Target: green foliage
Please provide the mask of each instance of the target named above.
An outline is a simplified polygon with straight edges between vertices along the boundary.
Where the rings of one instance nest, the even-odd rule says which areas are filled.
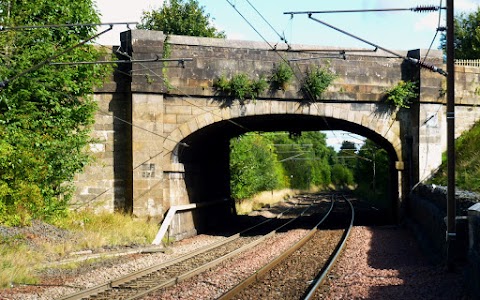
[[[300,136],[290,136],[286,133],[273,135],[271,137],[276,145],[276,151],[281,162],[290,181],[290,187],[296,189],[307,189],[313,186],[325,186],[331,183],[331,165],[335,159],[336,154],[332,148],[327,147],[325,134],[318,132],[305,132]]]
[[[172,90],[174,88],[168,79],[168,62],[163,62],[162,73],[163,82],[168,91]],[[163,46],[163,52],[162,57],[163,59],[167,59],[171,57],[171,46],[169,42],[169,36],[167,36],[164,41]]]
[[[223,75],[214,82],[213,86],[216,91],[222,95],[230,97],[237,99],[242,103],[244,103],[246,99],[250,99],[254,100],[263,92],[268,88],[268,83],[264,77],[260,77],[259,79],[255,80],[250,79],[248,75],[244,73],[237,73],[229,80]]]
[[[418,97],[417,87],[415,82],[408,81],[404,81],[400,80],[397,85],[391,88],[386,91],[386,101],[387,103],[399,108],[409,108],[411,103]]]
[[[456,59],[478,59],[480,56],[480,7],[478,7],[476,11],[466,14],[467,13],[462,13],[456,16],[454,20],[454,55]],[[446,52],[446,33],[442,33],[440,46],[443,51]]]
[[[206,37],[222,38],[226,37],[224,32],[219,32],[215,27],[211,25],[210,15],[204,11],[204,7],[200,6],[199,2],[195,0],[172,0],[168,1],[164,1],[162,6],[157,10],[153,10],[148,12],[144,12],[141,20],[141,24],[137,27],[141,29],[162,31],[166,34]]]
[[[294,75],[292,68],[285,62],[283,61],[275,67],[273,71],[273,74],[271,78],[271,83],[273,88],[276,89],[280,89],[284,91],[285,91],[287,87]]]
[[[232,197],[237,200],[248,198],[259,192],[267,190],[271,190],[284,187],[284,172],[273,151],[274,146],[271,141],[259,134],[250,134],[236,138],[231,141],[230,165],[231,181],[231,189]]]
[[[341,164],[351,170],[354,170],[356,166],[357,154],[356,155],[357,150],[355,144],[349,141],[343,141],[339,151],[338,154],[338,159]]]
[[[46,65],[27,73],[9,82],[8,86],[0,91],[0,134],[2,138],[0,142],[0,187],[0,222],[12,225],[28,223],[31,218],[47,218],[64,212],[72,193],[71,180],[90,161],[84,147],[90,142],[89,132],[94,120],[96,105],[90,96],[95,85],[100,85],[103,79],[110,71],[110,67],[104,65],[52,66]],[[11,78],[56,54],[94,35],[95,27],[74,27],[69,28],[23,30],[3,32],[0,36],[0,73],[3,78]],[[5,26],[77,23],[98,23],[99,19],[95,11],[91,0],[76,2],[65,0],[41,0],[33,2],[17,1],[0,2],[0,23]],[[58,57],[57,61],[65,62],[80,61],[93,61],[105,56],[104,52],[100,51],[91,45],[84,45]]]
[[[456,158],[456,167],[455,178],[456,186],[460,189],[476,192],[480,192],[480,162],[478,158],[480,157],[480,151],[478,148],[480,141],[480,124],[478,121],[470,130],[464,133],[457,139],[455,144]],[[446,156],[444,156],[444,160],[438,171],[429,182],[441,185],[447,185],[447,165]]]
[[[332,181],[335,185],[339,186],[343,186],[352,185],[354,182],[353,175],[353,171],[347,167],[341,164],[336,163],[338,164],[333,165],[331,173],[332,173]]]
[[[389,169],[390,169],[388,153],[370,140],[366,140],[365,144],[360,148],[359,155],[362,159],[357,159],[357,166],[355,170],[355,181],[358,185],[358,190],[362,190],[366,196],[374,198],[386,197],[389,177]]]
[[[315,101],[321,99],[322,95],[327,89],[331,83],[335,80],[337,76],[326,68],[312,67],[307,73],[302,86],[302,91],[307,99],[311,101]]]

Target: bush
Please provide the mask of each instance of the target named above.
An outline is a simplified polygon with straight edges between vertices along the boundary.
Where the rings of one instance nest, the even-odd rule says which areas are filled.
[[[328,70],[324,68],[315,67],[308,71],[302,87],[302,91],[307,99],[314,101],[321,99],[322,95],[333,81],[336,77],[336,75]]]
[[[243,73],[238,73],[229,80],[223,75],[216,80],[213,85],[214,89],[222,95],[224,96],[231,97],[237,99],[242,103],[244,103],[246,99],[250,99],[255,100],[263,92],[267,89],[268,83],[264,77],[261,77],[257,80],[253,80],[249,78],[247,74]]]
[[[282,61],[279,65],[275,67],[271,80],[272,87],[275,89],[280,89],[284,91],[286,90],[289,83],[294,75],[294,73],[291,67],[286,62]]]
[[[400,81],[397,85],[391,88],[386,91],[386,101],[387,103],[399,108],[409,108],[412,101],[416,99],[418,95],[416,88],[416,83],[409,81]]]
[[[248,198],[262,191],[271,190],[284,187],[284,172],[273,151],[273,143],[264,137],[258,134],[250,134],[231,140],[231,157],[230,161],[231,187],[232,197],[237,200]]]

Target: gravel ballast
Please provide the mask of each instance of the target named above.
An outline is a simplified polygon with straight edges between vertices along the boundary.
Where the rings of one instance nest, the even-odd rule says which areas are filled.
[[[317,299],[464,299],[464,290],[462,268],[457,268],[454,272],[448,273],[443,265],[432,265],[427,256],[420,252],[417,242],[407,230],[395,227],[355,227],[352,232],[346,248],[329,277],[331,278],[328,283],[328,294]]]
[[[407,230],[393,226],[381,227],[368,227],[358,226],[353,229],[347,246],[332,272],[318,299],[468,299],[463,297],[464,292],[462,271],[459,267],[454,273],[447,273],[443,265],[432,265],[427,257],[421,253],[414,238]],[[199,236],[176,243],[167,253],[133,256],[129,262],[123,261],[117,265],[108,264],[78,274],[65,280],[51,278],[41,283],[48,285],[50,280],[59,286],[30,289],[22,288],[6,289],[0,290],[0,299],[55,299],[61,296],[79,290],[71,287],[88,287],[150,265],[171,259],[177,256],[218,240],[218,236]],[[272,245],[275,251],[270,252],[264,249],[260,251],[253,250],[234,260],[234,264],[222,270],[226,265],[218,267],[201,275],[194,280],[188,280],[177,287],[162,295],[166,299],[183,299],[182,297],[193,299],[216,299],[219,295],[219,289],[231,288],[234,283],[233,278],[239,279],[244,276],[239,274],[239,270],[249,270],[245,273],[250,273],[260,266],[254,262],[263,255],[267,260],[272,258],[272,254],[283,248],[277,239]],[[282,236],[284,241],[297,238],[298,229]],[[156,296],[147,298],[154,300]],[[216,288],[209,288],[216,285]]]

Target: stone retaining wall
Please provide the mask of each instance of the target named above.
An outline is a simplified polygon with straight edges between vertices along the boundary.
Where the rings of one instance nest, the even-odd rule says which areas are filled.
[[[447,188],[433,185],[420,185],[415,189],[410,198],[408,205],[408,209],[409,223],[414,231],[422,247],[426,249],[430,254],[432,261],[439,263],[446,260],[446,224]],[[477,283],[480,282],[480,195],[475,193],[457,190],[455,196],[457,203],[457,218],[456,229],[457,235],[454,245],[455,260],[462,262],[467,262],[467,274],[466,278],[469,291],[472,296],[480,294],[480,288]]]

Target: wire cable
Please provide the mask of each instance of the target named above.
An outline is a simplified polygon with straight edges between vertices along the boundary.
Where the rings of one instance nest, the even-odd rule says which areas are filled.
[[[269,48],[275,49],[263,36],[246,18],[237,8],[235,5],[236,4],[231,3],[230,0],[226,0],[235,10],[244,20],[263,40],[271,47]]]
[[[427,64],[418,59],[413,58],[402,55],[373,43],[362,38],[354,35],[346,31],[329,24],[325,22],[315,18],[309,13],[309,18],[319,23],[353,38],[363,42],[372,46],[376,48],[380,49],[397,57],[405,60],[424,68],[431,70],[431,71],[439,73],[444,76],[447,76],[447,74],[444,70],[433,65]]]
[[[112,115],[109,113],[101,109],[97,109],[98,111],[106,116],[110,116],[119,121],[126,124],[150,133],[166,140],[169,140],[176,143],[179,143],[186,147],[189,147],[189,145],[185,143],[181,143],[178,141],[169,138],[150,130],[140,126],[116,116]],[[50,91],[56,92],[70,99],[74,99],[72,96],[62,91],[56,89],[47,85],[46,84],[46,88],[52,90]],[[37,80],[37,82],[41,82],[39,81]]]
[[[5,31],[36,29],[47,28],[60,28],[69,27],[67,28],[74,27],[84,27],[105,26],[109,26],[113,27],[115,25],[126,25],[128,29],[129,27],[130,29],[129,25],[136,25],[139,23],[137,22],[113,22],[109,23],[83,23],[61,24],[39,25],[23,26],[19,26],[5,27],[0,25],[0,32]]]
[[[289,15],[302,14],[315,14],[338,13],[347,13],[370,12],[394,12],[403,11],[422,12],[426,12],[437,11],[446,8],[439,6],[428,5],[424,6],[418,6],[410,8],[397,8],[375,9],[364,9],[342,10],[335,10],[313,11],[309,11],[287,12],[283,13]]]
[[[288,46],[288,42],[285,38],[285,35],[282,36],[266,19],[253,5],[249,0],[245,0],[255,11],[275,33],[279,36],[280,40],[284,41]]]
[[[439,31],[440,31],[440,26],[441,20],[442,10],[439,10],[439,14],[438,19],[437,29],[432,40],[430,45],[424,57],[423,62],[425,62],[431,50],[435,41]],[[442,0],[440,0],[440,8],[442,5]]]
[[[290,61],[288,60],[284,57],[277,51],[276,47],[272,46],[266,39],[246,18],[236,7],[235,5],[228,0],[226,0],[234,9],[245,21],[264,41],[292,70],[294,75],[299,83],[301,80],[298,75],[292,67]],[[317,106],[317,105],[314,100],[315,100],[310,90],[307,89],[305,92],[310,100],[313,104],[313,105]],[[323,119],[328,128],[331,128],[327,120],[324,116],[320,117]],[[301,72],[300,68],[299,68],[298,64],[295,64],[298,70]],[[332,132],[334,135],[336,134]]]
[[[9,83],[21,77],[30,72],[37,70],[45,65],[49,63],[53,60],[73,50],[100,36],[113,29],[113,25],[112,24],[109,28],[87,39],[53,55],[39,63],[23,71],[16,75],[11,78],[3,80],[0,84],[0,88],[3,87],[1,86],[6,87]]]
[[[213,112],[206,109],[192,102],[185,100],[183,100],[190,104],[206,112],[211,113],[215,116],[220,117],[221,119],[241,128],[246,131],[252,131],[250,130],[244,126],[230,119],[225,119],[220,115],[214,114]],[[165,78],[156,72],[153,69],[147,66],[143,65],[143,63],[139,63],[139,65],[143,67],[144,69],[149,71],[157,77],[163,80]],[[182,95],[187,97],[188,98],[192,98],[191,95],[190,95],[186,93],[182,90],[177,87],[172,87],[176,90],[179,91]],[[132,55],[131,57],[128,53],[121,51],[120,52],[120,48],[116,50],[119,54],[129,58],[132,59]],[[129,76],[133,77],[133,75]],[[132,72],[133,73],[133,69]]]

